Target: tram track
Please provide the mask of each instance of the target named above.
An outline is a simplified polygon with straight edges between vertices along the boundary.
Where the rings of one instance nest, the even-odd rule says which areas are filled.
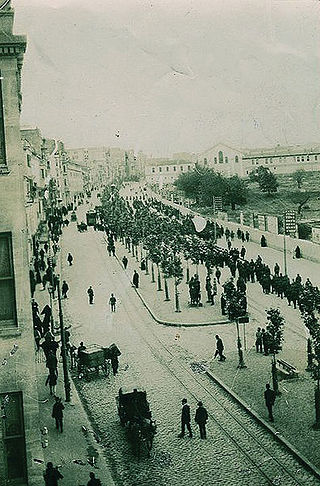
[[[285,446],[275,441],[271,434],[259,425],[244,408],[237,404],[231,396],[216,383],[208,382],[204,383],[203,379],[198,378],[169,348],[165,342],[156,334],[154,328],[146,322],[145,315],[146,310],[141,307],[133,294],[129,299],[130,309],[134,311],[135,318],[131,320],[131,325],[141,340],[149,350],[151,354],[166,370],[197,402],[200,398],[205,402],[210,419],[220,429],[223,434],[244,457],[251,466],[244,471],[248,473],[248,485],[250,481],[250,473],[258,470],[264,484],[287,486],[293,486],[316,485],[320,483],[316,476],[312,472],[301,468],[295,456]]]
[[[243,410],[234,401],[232,397],[217,384],[210,382],[210,389],[196,377],[192,371],[180,362],[167,346],[150,328],[146,326],[143,333],[137,325],[133,324],[135,331],[139,333],[140,337],[149,349],[151,353],[186,390],[192,396],[197,400],[201,399],[205,401],[209,416],[214,422],[247,459],[251,463],[253,468],[258,469],[262,477],[267,480],[268,484],[279,485],[301,486],[315,484],[320,484],[318,480],[311,472],[305,471],[301,475],[301,469],[296,469],[297,461],[285,447],[277,443],[276,447],[282,449],[283,453],[289,454],[290,467],[282,463],[271,451],[275,441],[270,437],[266,440],[266,433],[246,411],[245,424],[243,420]],[[186,379],[198,386],[199,394],[194,393],[194,386],[186,384]],[[151,343],[150,339],[146,339],[146,334],[151,335],[158,345]],[[234,433],[230,433],[230,429],[234,429]],[[214,403],[214,411],[211,407]],[[143,322],[142,318],[139,322]]]

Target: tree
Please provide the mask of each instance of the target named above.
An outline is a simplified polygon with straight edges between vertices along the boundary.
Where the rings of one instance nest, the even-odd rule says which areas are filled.
[[[269,347],[271,352],[273,356],[272,363],[272,374],[274,393],[279,394],[277,374],[276,365],[276,359],[275,354],[281,349],[281,345],[283,341],[283,327],[285,322],[283,317],[280,313],[279,309],[270,308],[267,312],[267,317],[268,323],[266,327],[270,340]]]
[[[298,189],[300,189],[302,185],[303,180],[305,177],[305,170],[303,169],[297,169],[293,174],[293,179],[297,184]]]
[[[247,199],[247,189],[246,185],[244,181],[240,179],[238,175],[233,176],[225,180],[225,188],[224,195],[225,201],[231,205],[231,209],[234,210],[236,205],[241,205],[246,203]]]
[[[249,175],[250,180],[254,182],[258,182],[260,190],[267,193],[269,196],[273,193],[277,192],[277,187],[278,189],[279,184],[276,177],[270,170],[271,169],[261,166],[259,166],[257,170],[252,171]]]

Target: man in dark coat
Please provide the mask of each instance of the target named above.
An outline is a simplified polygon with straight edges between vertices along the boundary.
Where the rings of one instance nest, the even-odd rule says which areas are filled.
[[[140,287],[139,286],[139,276],[136,270],[134,270],[133,278],[132,280],[133,284],[135,287],[136,288]]]
[[[203,406],[202,401],[198,402],[198,407],[196,411],[195,420],[199,427],[200,433],[200,438],[202,439],[206,439],[206,428],[205,426],[208,419],[208,415],[207,411]]]
[[[90,479],[87,484],[87,486],[101,486],[101,482],[100,479],[95,477],[95,473],[91,472],[90,473]]]
[[[89,300],[89,304],[93,304],[94,294],[94,292],[92,286],[90,285],[87,291],[88,296]]]
[[[63,298],[67,298],[67,293],[69,289],[69,287],[65,280],[64,279],[62,286],[62,294]]]
[[[189,433],[189,437],[192,438],[192,432],[190,423],[191,419],[190,414],[190,407],[187,402],[187,399],[183,398],[185,399],[182,399],[181,422],[181,432],[178,437],[180,438],[184,437],[185,433],[185,427],[186,427]]]
[[[69,266],[71,266],[73,262],[73,257],[71,253],[69,251],[67,258],[67,260],[69,264]]]
[[[226,358],[223,354],[224,347],[222,339],[218,336],[220,335],[216,335],[216,347],[217,345],[216,351],[214,357],[215,359],[218,354],[219,356],[219,361],[225,361],[226,359]]]
[[[58,486],[58,480],[63,479],[63,475],[58,471],[57,467],[53,467],[53,463],[48,461],[47,466],[47,467],[43,475],[45,481],[45,485],[48,486]]]
[[[44,316],[42,324],[43,332],[45,334],[49,331],[51,318],[52,311],[49,305],[45,305],[45,306],[40,314]]]
[[[272,412],[272,408],[274,404],[275,400],[275,391],[270,388],[270,384],[266,384],[266,389],[264,393],[264,395],[266,406],[268,410],[269,415],[269,419],[272,423],[274,420],[273,414]]]
[[[122,260],[123,265],[125,270],[126,270],[128,264],[128,260],[126,256],[124,256]]]
[[[215,276],[218,282],[219,285],[220,283],[221,272],[219,267],[217,267],[215,274]]]
[[[57,431],[58,430],[60,429],[61,433],[63,432],[63,411],[65,407],[62,403],[61,398],[57,397],[55,397],[55,402],[53,406],[52,415],[53,418],[55,418]]]

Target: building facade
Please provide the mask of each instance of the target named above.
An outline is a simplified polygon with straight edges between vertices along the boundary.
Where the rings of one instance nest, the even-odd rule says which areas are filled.
[[[282,146],[278,145],[272,148],[248,149],[234,148],[224,144],[217,144],[210,149],[198,155],[198,163],[204,166],[212,168],[216,171],[227,176],[237,175],[240,177],[247,177],[251,171],[263,166],[270,169],[270,171],[276,174],[287,174],[292,173],[299,169],[303,169],[307,171],[316,171],[320,170],[320,146],[306,146],[302,145]]]
[[[33,459],[42,457],[39,426],[39,413],[37,395],[34,344],[30,295],[25,196],[25,175],[24,154],[20,136],[21,72],[26,44],[26,37],[13,34],[14,13],[9,4],[0,11],[1,36],[0,41],[0,205],[0,351],[1,358],[0,399],[1,407],[0,430],[0,484],[6,486],[19,484],[33,486],[41,485],[41,472]]]
[[[194,169],[195,163],[182,160],[175,160],[163,158],[152,158],[147,160],[147,164],[145,168],[145,181],[150,184],[157,184],[160,188],[167,184],[173,184],[175,180],[179,177],[179,175],[190,171]]]

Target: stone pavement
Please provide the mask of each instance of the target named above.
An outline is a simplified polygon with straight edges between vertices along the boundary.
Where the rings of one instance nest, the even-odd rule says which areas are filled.
[[[210,330],[202,327],[213,307],[190,308],[185,304],[181,313],[174,313],[173,303],[163,302],[163,292],[156,292],[156,284],[150,284],[150,276],[146,277],[138,267],[139,264],[122,245],[117,243],[117,253],[120,261],[125,253],[129,260],[127,271],[128,278],[136,268],[141,276],[140,294],[153,315],[164,317],[166,322],[184,326],[186,322],[196,325],[196,316],[198,316],[197,328],[189,330],[187,339],[185,328],[180,328],[176,335],[177,345],[183,347],[187,353],[193,355],[195,361],[207,363],[211,374],[221,380],[228,386],[251,408],[267,420],[267,410],[264,404],[263,395],[265,383],[272,383],[271,368],[271,358],[257,353],[255,349],[255,331],[258,326],[266,326],[264,308],[279,307],[286,320],[283,349],[279,357],[296,366],[299,371],[299,379],[280,381],[279,387],[282,394],[275,403],[275,431],[284,436],[319,468],[320,462],[316,451],[309,443],[317,444],[320,448],[320,433],[311,429],[314,419],[314,382],[309,373],[305,371],[306,363],[306,332],[298,310],[288,307],[287,300],[263,294],[260,285],[248,283],[248,304],[250,323],[239,328],[243,346],[245,345],[244,355],[247,368],[242,370],[237,369],[238,357],[236,343],[237,337],[235,324],[227,321],[224,325],[218,322]],[[215,343],[214,334],[222,336],[226,347],[227,361],[223,363],[212,360]],[[250,244],[247,257],[256,257],[254,250],[258,245]],[[199,271],[201,282],[205,280],[205,267],[199,264]],[[222,283],[231,275],[225,267],[222,271]],[[162,309],[165,305],[171,306],[165,313]],[[233,245],[240,246],[243,244],[235,240]],[[221,292],[221,286],[218,286],[218,299]],[[183,294],[187,300],[187,290]],[[219,302],[214,307],[220,309]],[[180,286],[189,287],[182,282]],[[268,264],[273,263],[267,258]],[[194,313],[191,318],[188,313]],[[219,243],[224,246],[222,239]]]
[[[62,397],[65,408],[64,413],[64,430],[62,434],[55,429],[55,421],[51,416],[54,399],[49,392],[49,387],[44,385],[48,375],[45,363],[45,357],[41,349],[36,355],[36,366],[39,406],[40,411],[39,432],[43,440],[48,439],[48,446],[43,449],[44,463],[36,461],[43,471],[47,462],[51,461],[55,465],[59,465],[59,469],[64,478],[58,483],[62,486],[85,486],[89,480],[89,474],[92,470],[101,481],[103,486],[115,486],[107,462],[103,456],[104,452],[99,443],[99,437],[96,437],[76,390],[71,379],[71,403],[66,403],[64,394],[62,361],[60,356],[58,368],[59,374],[56,395]],[[45,304],[49,304],[49,296],[47,291],[39,290],[42,285],[38,285],[34,296],[41,311]],[[55,322],[58,323],[57,304],[56,298],[53,305]],[[44,435],[40,432],[46,427],[49,433]],[[61,270],[61,261],[59,257],[58,264]],[[59,334],[55,340],[60,341]],[[95,458],[93,463],[91,457]],[[58,349],[58,356],[61,354]]]
[[[195,369],[200,360],[206,360],[210,348],[213,352],[215,327],[187,327],[179,329],[178,339],[176,329],[155,323],[143,307],[117,259],[107,256],[103,234],[90,229],[76,238],[76,228],[71,226],[64,232],[62,253],[72,252],[75,258],[74,266],[64,268],[64,275],[70,285],[69,299],[64,303],[66,321],[73,322],[73,336],[76,344],[83,339],[85,344],[96,343],[106,346],[115,341],[121,351],[119,374],[115,377],[95,377],[87,382],[75,379],[82,398],[85,402],[93,422],[99,429],[103,445],[110,455],[115,466],[122,486],[167,486],[189,486],[210,484],[233,485],[258,485],[270,484],[258,469],[253,468],[246,452],[238,447],[237,439],[241,440],[236,423],[229,424],[228,415],[220,416],[233,439],[221,428],[217,419],[218,407],[208,391],[212,390],[219,401],[219,391],[214,388],[205,375],[197,375]],[[139,460],[133,455],[125,429],[121,428],[117,414],[115,399],[120,386],[127,390],[137,387],[147,390],[152,412],[159,424],[151,459],[144,456]],[[185,395],[191,404],[193,418],[197,400],[203,398],[210,414],[207,441],[201,441],[194,424],[195,436],[191,441],[178,439],[181,400]],[[265,443],[269,453],[257,449],[257,445],[250,444],[250,455],[259,455],[262,462],[270,461],[274,455],[287,464],[291,463],[286,452],[266,432],[250,422],[250,427]],[[118,302],[116,313],[111,313],[107,302],[111,292],[115,292]],[[95,305],[89,305],[86,290],[91,284],[95,292]],[[295,462],[294,470],[299,478],[304,470]],[[246,420],[244,410],[238,411],[241,423]],[[217,328],[225,329],[234,328],[228,324]],[[286,482],[281,483],[293,486],[296,482]],[[277,470],[273,470],[273,477],[277,477]]]

